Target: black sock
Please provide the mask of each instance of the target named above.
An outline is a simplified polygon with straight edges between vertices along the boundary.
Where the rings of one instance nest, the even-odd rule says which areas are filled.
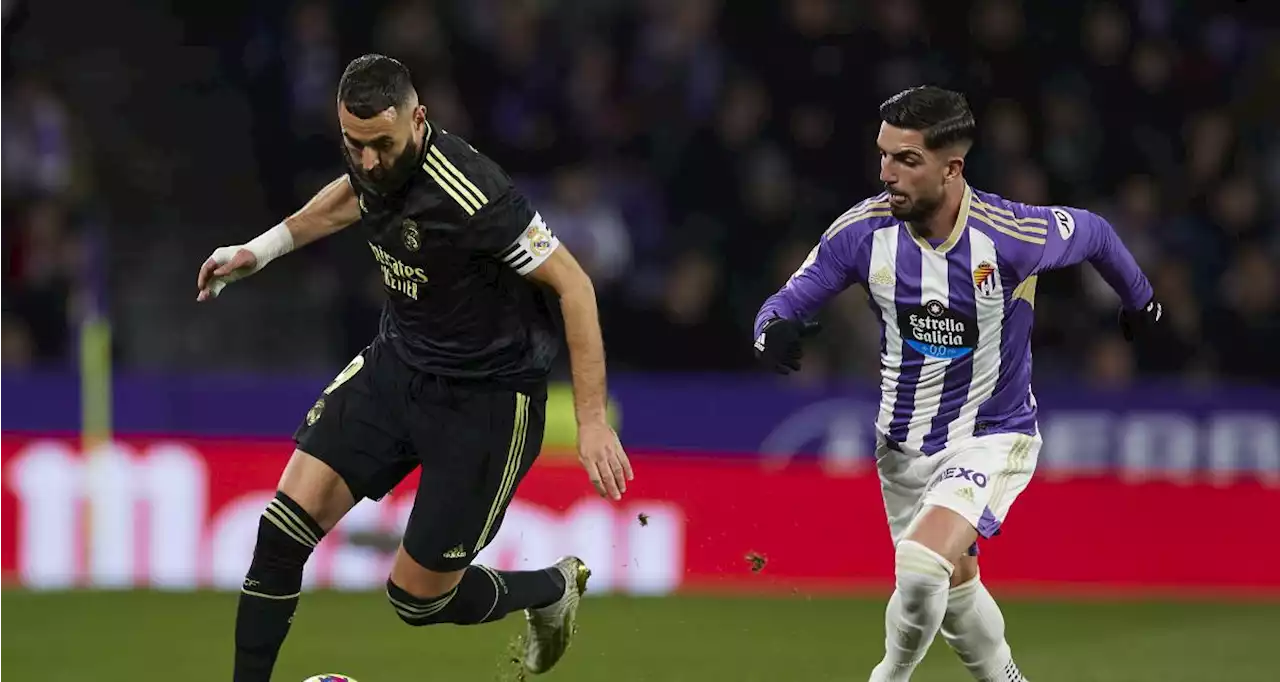
[[[401,619],[412,625],[427,625],[437,623],[450,623],[464,625],[484,623],[499,620],[511,612],[550,605],[564,594],[565,586],[564,577],[558,569],[552,568],[533,571],[505,572],[476,565],[467,568],[457,586],[450,592],[435,598],[423,599],[415,597],[388,580],[387,585],[388,596]]]
[[[240,594],[235,626],[236,651],[234,669],[234,682],[269,682],[279,650],[289,630],[300,593],[304,566],[313,549],[324,536],[324,531],[301,507],[283,493],[278,492],[261,517],[253,559]]]

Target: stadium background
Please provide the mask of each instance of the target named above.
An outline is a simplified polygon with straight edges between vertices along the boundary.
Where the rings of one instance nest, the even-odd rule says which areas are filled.
[[[601,297],[615,416],[639,477],[620,506],[594,499],[572,459],[572,422],[564,386],[554,398],[547,448],[486,560],[509,568],[579,551],[596,565],[596,599],[585,608],[582,637],[555,680],[860,679],[877,658],[893,563],[868,449],[877,334],[855,291],[836,300],[801,375],[783,380],[752,370],[749,326],[756,306],[793,270],[832,217],[877,189],[873,141],[876,104],[900,89],[926,81],[966,91],[981,132],[967,171],[972,184],[1021,201],[1080,205],[1108,217],[1150,275],[1172,317],[1163,339],[1137,356],[1113,329],[1115,298],[1087,267],[1041,278],[1034,352],[1045,445],[1037,481],[1016,505],[1005,536],[984,546],[984,576],[1005,607],[1021,666],[1037,680],[1264,680],[1280,667],[1264,633],[1280,622],[1280,540],[1270,522],[1280,510],[1280,276],[1280,32],[1263,3],[962,1],[456,0],[172,3],[10,0],[3,4],[3,609],[13,626],[2,650],[13,679],[220,679],[229,665],[233,590],[247,565],[256,518],[289,451],[288,435],[319,389],[373,333],[380,289],[357,228],[292,255],[208,306],[194,305],[194,270],[215,246],[241,242],[277,221],[340,170],[332,96],[344,62],[369,49],[395,55],[410,65],[431,116],[505,165],[594,276]],[[424,658],[449,679],[511,679],[502,649],[517,627],[402,631],[376,593],[390,558],[366,542],[404,523],[403,496],[359,507],[315,556],[300,616],[282,657],[281,680],[336,668],[368,682],[417,676]],[[917,679],[961,679],[962,669],[938,642]]]

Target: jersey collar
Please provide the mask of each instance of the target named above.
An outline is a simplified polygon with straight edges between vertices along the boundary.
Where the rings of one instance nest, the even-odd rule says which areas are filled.
[[[972,189],[966,182],[957,218],[952,230],[944,242],[935,248],[925,238],[921,237],[909,223],[905,223],[909,233],[922,250],[935,251],[942,254],[946,254],[958,243],[968,224],[972,197]]]

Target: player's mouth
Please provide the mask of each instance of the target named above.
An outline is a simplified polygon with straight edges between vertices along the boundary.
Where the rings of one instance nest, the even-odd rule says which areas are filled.
[[[893,193],[891,191],[889,201],[892,206],[902,206],[906,204],[908,199],[907,195],[903,194]]]

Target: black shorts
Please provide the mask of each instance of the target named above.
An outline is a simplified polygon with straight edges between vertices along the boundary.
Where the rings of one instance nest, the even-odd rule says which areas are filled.
[[[415,468],[421,467],[420,481],[403,542],[409,555],[428,570],[447,571],[462,569],[494,538],[516,489],[540,451],[545,426],[546,384],[519,391],[485,382],[449,379],[420,372],[405,364],[390,347],[376,343],[365,349],[333,380],[307,414],[294,435],[298,448],[328,464],[343,478],[356,499],[381,499]]]

